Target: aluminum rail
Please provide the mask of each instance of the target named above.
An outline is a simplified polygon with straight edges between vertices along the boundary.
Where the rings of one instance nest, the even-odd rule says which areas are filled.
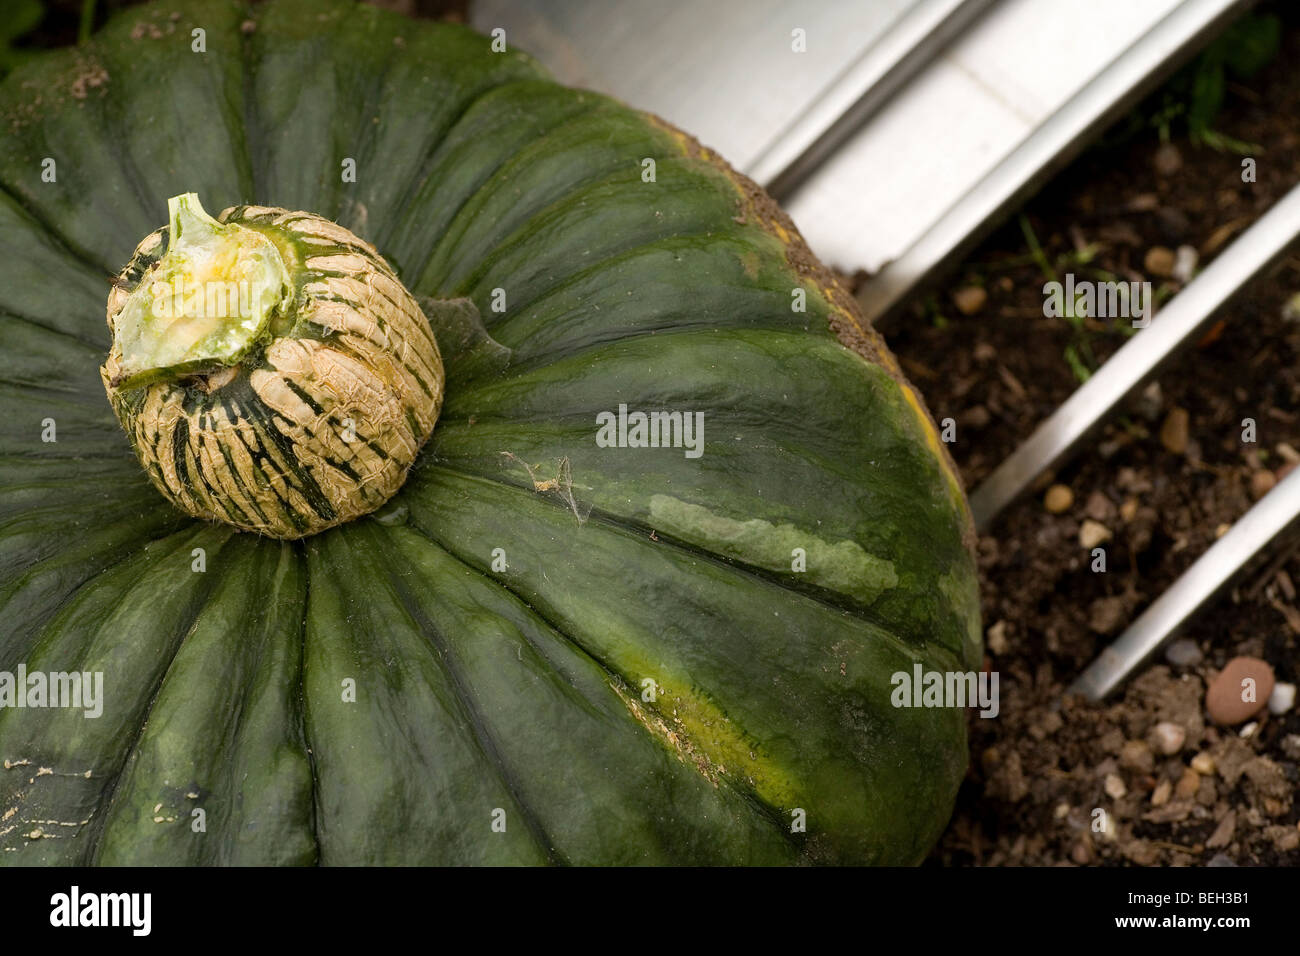
[[[1120,54],[1066,104],[1034,130],[1013,152],[951,207],[938,224],[867,282],[857,296],[868,318],[873,321],[897,308],[911,291],[977,242],[988,228],[1014,209],[1046,178],[1076,154],[1108,122],[1155,85],[1184,59],[1220,30],[1250,0],[1186,0]]]
[[[1233,294],[1283,256],[1300,237],[1300,186],[1296,186],[1206,267],[1186,288],[1161,309],[1153,321],[1129,340],[988,477],[969,499],[978,531],[986,530],[993,519],[1041,473],[1064,459],[1117,406],[1195,336]]]
[[[1105,698],[1133,672],[1154,654],[1204,605],[1208,602],[1258,553],[1273,540],[1295,524],[1300,516],[1300,469],[1295,469],[1256,504],[1217,541],[1167,590],[1088,666],[1066,692],[1083,694],[1095,701]]]
[[[931,61],[936,53],[964,31],[993,0],[920,0],[823,90],[802,115],[779,132],[745,171],[778,200],[786,196]]]

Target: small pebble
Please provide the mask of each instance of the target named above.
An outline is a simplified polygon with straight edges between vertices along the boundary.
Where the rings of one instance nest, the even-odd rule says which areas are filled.
[[[1267,662],[1252,657],[1240,656],[1231,659],[1220,673],[1210,684],[1206,692],[1206,707],[1212,719],[1222,726],[1235,726],[1258,714],[1266,706],[1276,684],[1272,668]],[[1247,682],[1253,680],[1253,689]]]
[[[1165,805],[1169,800],[1172,793],[1173,785],[1168,779],[1163,779],[1156,787],[1151,795],[1150,802],[1153,807],[1159,807]]]
[[[1187,410],[1180,407],[1174,407],[1168,414],[1160,430],[1160,440],[1165,449],[1172,454],[1179,455],[1185,454],[1189,443],[1190,423],[1190,416]]]
[[[1061,820],[1068,816],[1071,808],[1068,803],[1062,802],[1055,807],[1054,814],[1054,819]]]
[[[1172,273],[1177,259],[1173,250],[1163,246],[1153,246],[1147,252],[1144,258],[1144,267],[1146,272],[1158,277],[1169,277]]]
[[[1211,835],[1205,842],[1206,848],[1217,848],[1224,847],[1230,844],[1235,833],[1236,825],[1236,813],[1230,810],[1222,818]]]
[[[1163,721],[1156,724],[1152,732],[1152,737],[1155,748],[1163,755],[1169,756],[1180,752],[1186,740],[1186,731],[1181,725],[1168,721]]]
[[[1078,538],[1080,546],[1087,550],[1091,550],[1102,543],[1111,539],[1112,533],[1106,526],[1092,519],[1085,519],[1081,525]]]
[[[1105,778],[1104,787],[1105,792],[1113,799],[1119,799],[1126,795],[1127,789],[1122,778],[1117,774],[1111,773]]]
[[[1192,769],[1199,774],[1207,776],[1213,775],[1216,770],[1216,764],[1213,757],[1208,753],[1202,752],[1195,755],[1190,763]]]
[[[1073,845],[1071,852],[1071,857],[1072,861],[1079,865],[1086,865],[1091,862],[1093,856],[1091,848],[1087,842],[1080,840]]]
[[[1170,643],[1165,652],[1166,660],[1173,665],[1183,667],[1193,667],[1202,661],[1203,655],[1198,645],[1194,640],[1187,638],[1182,638]]]
[[[986,644],[989,651],[994,654],[999,655],[1005,654],[1009,648],[1006,633],[1007,621],[998,621],[987,630],[986,637]]]
[[[1073,493],[1068,486],[1061,484],[1053,484],[1044,495],[1044,506],[1049,513],[1058,514],[1065,512],[1072,506],[1074,499]]]
[[[1129,523],[1136,517],[1139,507],[1138,500],[1134,497],[1128,497],[1121,505],[1119,511],[1120,517],[1125,523]]]
[[[1168,177],[1176,174],[1183,167],[1183,160],[1178,146],[1172,142],[1165,142],[1158,147],[1153,156],[1153,164],[1157,172],[1162,176]]]
[[[971,315],[983,308],[987,301],[987,293],[984,288],[977,286],[964,286],[955,290],[952,295],[953,303],[962,314]]]
[[[1219,853],[1210,859],[1207,866],[1217,868],[1236,867],[1237,865],[1230,857],[1223,853]]]
[[[1274,686],[1268,700],[1268,710],[1275,715],[1279,715],[1287,713],[1294,707],[1296,698],[1297,688],[1294,683],[1280,682]]]
[[[1190,799],[1194,797],[1200,785],[1201,776],[1194,769],[1186,768],[1175,787],[1175,793],[1181,798]]]

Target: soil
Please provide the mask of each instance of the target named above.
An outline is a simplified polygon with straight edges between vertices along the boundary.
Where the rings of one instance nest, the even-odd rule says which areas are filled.
[[[1101,706],[1064,694],[1070,681],[1300,458],[1300,253],[1294,253],[1236,297],[1209,330],[1074,459],[1003,513],[979,543],[987,656],[1000,677],[1001,714],[971,721],[971,767],[950,826],[930,858],[930,865],[1300,865],[1300,709],[1258,717],[1252,729],[1216,727],[1204,712],[1205,687],[1232,656],[1248,655],[1267,659],[1282,682],[1300,678],[1300,539],[1287,539],[1243,575],[1181,635],[1199,648],[1201,662],[1173,664],[1161,656]],[[1247,83],[1231,83],[1212,129],[1251,146],[1247,153],[1192,143],[1184,132],[1162,143],[1154,129],[1087,151],[1024,208],[1024,217],[1053,272],[1091,279],[1151,280],[1160,302],[1183,284],[1165,274],[1181,246],[1203,267],[1291,186],[1300,182],[1300,87],[1300,16],[1277,4],[1261,8],[1284,18],[1283,52]],[[1018,216],[975,250],[935,294],[880,329],[937,419],[955,418],[958,438],[949,448],[971,490],[1078,386],[1076,365],[1099,366],[1127,340],[1129,320],[1088,319],[1078,331],[1066,319],[1044,317],[1044,272]],[[1107,571],[1096,573],[1078,535],[1088,519],[1106,528]],[[1178,724],[1186,740],[1173,756],[1152,748],[1159,722]],[[1052,483],[1069,487],[1073,503],[1057,514],[1046,509],[1044,490]],[[1242,180],[1242,157],[1256,159],[1257,182]],[[1244,418],[1257,422],[1257,442],[1242,441]]]

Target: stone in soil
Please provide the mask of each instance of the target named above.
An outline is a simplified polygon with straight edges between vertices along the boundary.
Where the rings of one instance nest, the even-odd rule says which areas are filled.
[[[1174,407],[1168,414],[1160,430],[1160,440],[1165,449],[1172,454],[1181,456],[1186,453],[1189,444],[1190,416],[1186,409],[1179,407]]]
[[[1183,638],[1171,643],[1165,651],[1166,660],[1170,663],[1182,667],[1193,667],[1201,662],[1203,655],[1198,645],[1194,640]]]
[[[1267,662],[1251,657],[1233,657],[1206,690],[1206,707],[1212,719],[1222,726],[1235,726],[1260,713],[1266,706],[1275,684],[1273,670]]]
[[[1176,261],[1175,253],[1170,249],[1164,246],[1153,246],[1147,252],[1144,258],[1144,267],[1146,272],[1152,275],[1163,278],[1168,277],[1172,274]]]
[[[984,288],[977,286],[963,286],[953,291],[952,298],[955,306],[963,315],[971,315],[981,310],[987,301],[988,295]]]
[[[987,629],[985,643],[990,653],[997,655],[1005,654],[1009,649],[1009,644],[1006,635],[1007,621],[998,621]]]
[[[1290,711],[1295,704],[1297,689],[1295,683],[1279,682],[1274,687],[1268,699],[1268,710],[1275,715],[1281,715]]]
[[[1164,755],[1170,756],[1180,752],[1186,740],[1186,730],[1180,725],[1170,721],[1161,721],[1154,726],[1151,735],[1153,745],[1155,750]]]
[[[1072,506],[1074,499],[1073,493],[1068,486],[1061,484],[1053,484],[1044,495],[1044,506],[1049,513],[1058,514],[1065,512]]]
[[[1175,792],[1179,798],[1189,799],[1195,796],[1200,786],[1201,775],[1191,768],[1186,768],[1175,787]]]
[[[1106,526],[1092,519],[1085,519],[1081,524],[1078,538],[1080,546],[1086,550],[1090,550],[1106,541],[1111,539],[1112,533]]]

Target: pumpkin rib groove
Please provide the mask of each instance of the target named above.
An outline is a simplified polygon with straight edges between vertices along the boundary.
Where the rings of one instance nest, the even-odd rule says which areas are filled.
[[[119,149],[117,153],[118,167],[123,179],[131,191],[140,209],[146,212],[152,208],[154,203],[146,178],[128,149]],[[106,76],[110,76],[117,71],[117,64],[112,62],[112,55],[108,53],[109,47],[102,37],[92,37],[91,43],[77,49],[82,59],[93,59]],[[107,134],[103,137],[107,142],[120,143],[126,138],[120,134],[126,124],[121,121],[121,117],[111,114],[104,106],[94,111],[97,126]],[[105,97],[98,102],[105,105],[111,101]],[[110,269],[110,274],[116,276],[116,272]],[[90,103],[90,97],[83,102]]]
[[[302,604],[304,611],[300,620],[297,695],[297,726],[299,740],[304,750],[311,778],[311,814],[310,827],[313,845],[315,849],[315,865],[320,867],[323,854],[319,820],[321,803],[319,770],[316,763],[315,750],[307,725],[307,709],[305,680],[307,653],[308,609],[311,593],[311,570],[305,544],[300,540],[289,542],[301,566],[303,577],[303,593]]]
[[[92,568],[69,587],[62,588],[62,595],[50,605],[43,618],[32,618],[22,621],[28,632],[33,635],[60,614],[82,589],[92,580],[120,566],[140,549],[185,531],[183,526],[166,533],[149,538],[141,544],[138,536],[126,536],[130,539],[116,541],[116,552],[106,565]],[[56,572],[58,568],[79,564],[76,551],[69,558],[69,550],[65,549],[55,554],[49,554],[22,569],[20,574],[0,585],[0,611],[5,611],[12,599],[44,573]],[[24,632],[12,626],[5,631],[6,637],[0,639],[0,657],[8,657],[15,646],[7,642]],[[160,521],[173,520],[179,516],[164,514],[156,519]],[[119,525],[133,524],[130,518],[122,520]],[[103,530],[111,531],[116,525]],[[93,551],[92,556],[101,552]]]
[[[10,388],[27,392],[47,393],[53,396],[69,396],[61,401],[77,406],[83,406],[90,409],[97,403],[94,396],[88,389],[84,391],[76,387],[61,386],[52,382],[26,381],[0,376],[0,389],[6,389]],[[84,402],[77,399],[84,398]]]
[[[99,822],[88,824],[92,829],[86,850],[87,859],[93,865],[97,863],[106,829],[122,784],[127,775],[131,760],[137,753],[154,708],[179,651],[195,628],[216,586],[216,579],[204,575],[202,598],[194,602],[192,614],[183,634],[172,646],[170,659],[152,688],[137,727],[106,795],[102,796],[94,819]],[[223,551],[229,546],[233,535],[228,535],[221,547]],[[131,593],[131,589],[124,589],[123,599]]]
[[[477,264],[452,287],[440,285],[444,298],[468,297],[472,299],[505,260],[525,246],[537,243],[539,231],[543,233],[565,217],[573,215],[578,207],[588,207],[595,193],[598,200],[600,190],[608,190],[608,197],[625,198],[616,188],[631,185],[624,174],[612,174],[601,179],[586,183],[582,189],[567,193],[540,210],[484,253]],[[601,249],[602,257],[589,265],[586,272],[606,265],[610,260],[657,241],[675,237],[693,236],[711,239],[729,232],[719,227],[716,219],[711,218],[695,227],[677,227],[670,231],[640,235],[628,230],[634,237],[623,243],[606,235],[606,245]],[[661,186],[666,194],[698,192],[702,186],[713,186],[714,202],[723,195],[722,184],[700,176],[678,182],[667,179]],[[551,293],[558,282],[534,291],[531,296],[513,305],[506,313],[527,307],[540,298]],[[671,165],[666,157],[660,167],[679,166],[685,170],[696,171],[694,160],[673,157]]]
[[[523,83],[535,83],[546,78],[539,75],[527,76],[521,75],[508,77],[477,90],[465,100],[460,110],[445,123],[440,140],[433,144],[412,175],[386,231],[382,229],[376,231],[374,245],[381,250],[389,245],[394,234],[405,219],[408,210],[414,208],[416,198],[425,186],[444,149],[452,142],[454,131],[470,112],[484,99],[507,87]],[[412,287],[433,253],[431,249],[416,258],[422,265],[410,275],[399,274],[408,288]],[[464,205],[463,202],[446,221],[451,221]]]
[[[292,674],[303,580],[301,562],[292,543],[244,540],[234,560],[223,561],[223,571],[195,625],[177,651],[152,710],[135,759],[126,765],[97,859],[100,864],[274,865],[314,863],[315,851],[304,824],[310,807],[308,767],[293,718]],[[195,841],[184,822],[193,806],[206,807],[208,837]],[[265,614],[233,616],[246,601],[264,606]],[[206,747],[193,747],[185,732],[211,734]],[[298,812],[286,820],[281,801],[291,802]]]
[[[135,581],[140,579],[183,550],[200,535],[206,533],[206,529],[198,528],[191,522],[188,526],[164,536],[150,539],[149,545],[172,538],[172,543],[152,555],[146,547],[133,549],[86,578],[76,589],[59,602],[52,612],[32,633],[32,640],[21,649],[21,654],[12,656],[16,660],[29,660],[38,653],[44,643],[58,637],[53,629],[59,625],[63,616],[76,610],[75,602],[89,598],[81,596],[87,581],[120,572],[130,559],[144,558],[134,576]],[[133,591],[133,587],[123,587],[115,594],[110,591],[110,600],[106,608],[101,609],[101,622],[109,620],[112,614],[127,603]],[[101,793],[89,821],[104,820],[105,804]],[[92,858],[99,839],[87,837],[87,846],[82,848],[83,860]],[[0,647],[0,659],[10,659],[11,646]],[[17,710],[0,711],[0,719],[6,714],[20,714]],[[194,608],[195,619],[204,602],[200,601]],[[233,535],[226,533],[222,544],[229,542]],[[204,580],[204,587],[210,589],[212,582]],[[94,825],[102,828],[102,822]]]
[[[23,323],[46,333],[64,338],[83,346],[97,355],[101,354],[105,349],[104,344],[94,342],[69,332],[51,327],[29,316],[21,314],[9,307],[0,307],[0,321],[9,320]]]
[[[367,120],[370,116],[379,114],[374,108],[385,91],[387,79],[391,74],[398,57],[388,57],[381,60],[378,72],[367,74],[363,99],[357,106],[353,129],[346,132],[335,130],[336,137],[346,142],[365,144],[367,138],[364,134]],[[332,188],[329,204],[322,204],[317,213],[328,219],[336,221],[340,219],[344,201],[352,201],[340,176],[328,178]],[[356,157],[359,165],[366,156],[358,149]],[[342,22],[342,28],[350,28],[349,24]],[[338,33],[338,27],[330,33]],[[335,79],[341,79],[336,72]]]
[[[505,581],[496,579],[449,548],[413,517],[407,526],[422,538],[451,557],[490,585],[495,585],[523,606],[548,628],[562,638],[573,650],[594,663],[608,679],[624,687],[635,686],[634,682],[584,645],[582,641],[570,634],[552,617]],[[637,720],[637,726],[649,739],[671,756],[690,766],[716,786],[720,783],[751,807],[761,818],[770,823],[782,842],[802,856],[807,850],[789,830],[780,814],[781,808],[769,803],[743,779],[731,774],[722,774],[716,780],[703,773],[699,767],[684,759],[680,753],[675,753],[641,721]],[[664,716],[654,707],[653,712],[663,720]]]
[[[31,650],[39,646],[45,632],[75,600],[87,583],[115,570],[136,553],[135,548],[122,548],[115,559],[104,566],[90,572],[70,588],[65,588],[61,596],[39,620],[25,620],[26,632],[15,628],[8,628],[0,639],[0,658],[18,661],[31,656]],[[9,601],[37,576],[45,565],[63,555],[53,553],[22,569],[21,574],[0,584],[0,613],[8,613]],[[148,544],[171,536],[166,535],[153,539]],[[119,596],[117,604],[126,598]],[[172,536],[182,532],[173,531]]]
[[[434,298],[461,298],[462,292],[447,288],[447,276],[430,276],[429,271],[435,264],[434,258],[447,233],[443,232],[434,239],[433,246],[419,256],[420,271],[411,277],[412,289],[434,290],[429,293]],[[484,169],[478,182],[460,198],[460,202],[445,212],[443,229],[449,228],[490,181],[513,159],[513,155],[497,155],[490,169]],[[602,101],[589,94],[584,94],[587,99],[577,100],[575,107],[553,126],[538,127],[533,136],[523,142],[519,148],[527,148],[550,135],[557,127],[578,117],[588,116],[602,108]],[[507,86],[538,86],[536,79],[522,79],[513,83],[503,83],[494,93]],[[450,151],[462,146],[453,140],[456,126],[448,128],[445,144],[451,143]],[[522,229],[539,215],[535,212],[516,229]],[[485,264],[491,250],[480,259],[480,267]],[[545,83],[546,91],[555,94],[549,83]],[[470,111],[466,111],[459,121],[464,121]]]
[[[6,197],[46,234],[56,242],[60,248],[82,265],[107,278],[118,274],[102,262],[98,262],[91,252],[72,243],[70,239],[54,228],[53,224],[42,216],[25,201],[19,193],[12,189],[0,178],[0,193]]]
[[[492,589],[500,591],[544,628],[556,635],[569,651],[599,670],[607,687],[618,701],[621,708],[628,708],[619,688],[635,687],[629,677],[590,652],[580,640],[565,631],[561,625],[504,581],[496,578],[472,564],[440,542],[426,529],[409,521],[405,527],[422,540]],[[729,774],[719,778],[729,792],[742,801],[779,836],[783,844],[800,856],[805,849],[788,829],[777,808],[767,803],[742,780]],[[652,744],[717,788],[719,782],[700,772],[700,768],[670,749],[629,711],[628,717]],[[556,674],[562,673],[550,654],[536,643],[534,636],[521,629],[520,634],[531,650],[549,665]],[[583,704],[599,713],[598,705],[582,696]],[[512,794],[520,805],[524,805],[517,795]],[[569,684],[577,692],[582,693],[576,686]]]
[[[270,154],[262,142],[262,132],[256,106],[255,86],[256,82],[252,46],[256,29],[251,33],[240,32],[238,43],[240,58],[240,92],[242,112],[243,142],[250,178],[249,201],[265,205],[269,204],[269,198],[263,193],[268,177],[264,163],[259,159]],[[244,13],[255,23],[254,11],[245,6]]]
[[[390,580],[403,609],[426,639],[429,651],[448,678],[462,712],[467,717],[479,750],[485,756],[523,816],[527,828],[534,842],[552,864],[568,865],[568,861],[547,833],[540,820],[525,799],[525,794],[486,723],[454,654],[439,630],[413,599],[403,575],[393,563],[392,550],[384,547],[371,521],[365,530],[377,545],[390,572]]]
[[[530,164],[547,159],[544,146],[557,135],[568,132],[568,128],[604,115],[626,113],[626,108],[616,101],[607,99],[588,110],[566,117],[505,160],[466,200],[448,223],[443,235],[422,267],[421,275],[434,268],[437,277],[436,286],[455,288],[464,277],[462,261],[486,260],[495,247],[467,251],[461,248],[464,235],[482,213],[481,207],[492,200],[503,179],[507,181],[521,169],[526,169]],[[555,203],[588,186],[608,178],[628,163],[625,157],[585,172],[582,178],[566,184],[566,188],[546,203],[532,208],[517,223],[515,228],[523,227]],[[526,197],[520,197],[521,204]]]
[[[636,684],[626,675],[595,654],[576,637],[570,634],[544,611],[528,601],[527,597],[514,589],[508,582],[497,579],[467,561],[413,519],[407,526],[416,534],[491,586],[498,588],[515,600],[547,628],[556,634],[576,653],[596,666],[614,686],[632,687]],[[787,842],[796,849],[803,849],[786,831],[784,822],[775,816],[777,809],[768,804],[754,791],[732,775],[723,775],[719,779],[726,784],[729,791],[747,802],[765,819],[775,824],[774,829]],[[639,729],[652,741],[672,756],[683,759],[665,747],[663,742],[639,721],[635,721]],[[512,795],[520,806],[524,806],[520,796],[512,791]],[[717,781],[701,774],[707,780],[717,785]],[[530,639],[529,646],[540,652]]]
[[[725,556],[696,545],[660,534],[658,540],[677,552],[710,562],[714,566],[723,568],[743,578],[758,581],[787,593],[799,595],[832,611],[849,614],[874,630],[905,653],[940,650],[951,655],[950,650],[940,645],[921,644],[915,646],[892,633],[896,624],[878,619],[869,613],[869,607],[859,602],[843,605],[829,600],[827,595],[839,593],[823,588],[817,593],[790,586],[772,572]],[[630,517],[593,508],[583,519],[585,523],[593,520],[630,539],[650,541],[648,534],[655,529]],[[440,461],[428,465],[427,470],[444,470],[462,478],[476,479],[521,492],[526,496],[539,497],[536,491],[519,484],[479,473],[453,468]],[[539,498],[556,509],[572,512],[569,504],[550,495]],[[435,542],[446,551],[446,544]]]
[[[619,248],[608,256],[566,276],[560,281],[539,291],[530,299],[512,303],[505,313],[494,313],[489,311],[483,320],[485,328],[490,332],[496,332],[499,326],[506,326],[522,318],[523,313],[549,298],[561,294],[572,286],[581,284],[626,259],[632,259],[649,251],[654,251],[675,242],[689,243],[703,239],[714,241],[724,237],[745,237],[740,231],[725,232],[715,229],[704,231],[689,231],[651,237],[639,244]],[[787,270],[792,286],[801,284],[798,275],[787,265],[780,267]],[[827,334],[832,334],[828,325]],[[730,326],[737,329],[743,326]]]
[[[639,331],[633,334],[597,341],[550,355],[543,360],[532,360],[526,356],[520,363],[513,360],[481,387],[507,387],[518,384],[519,380],[563,363],[576,363],[593,358],[593,353],[611,353],[616,349],[666,343],[670,346],[694,338],[716,341],[720,338],[726,338],[736,344],[757,349],[761,343],[755,340],[760,336],[781,336],[771,341],[773,345],[783,344],[792,337],[808,341],[810,345],[832,344],[848,355],[856,355],[829,335],[815,334],[815,338],[801,331],[795,331],[787,327],[770,327],[755,325],[737,329],[720,330],[706,326],[691,328],[670,327],[657,331]],[[470,389],[463,389],[455,398],[462,403],[471,393]],[[475,416],[483,421],[496,416]],[[596,354],[597,359],[606,357]]]

